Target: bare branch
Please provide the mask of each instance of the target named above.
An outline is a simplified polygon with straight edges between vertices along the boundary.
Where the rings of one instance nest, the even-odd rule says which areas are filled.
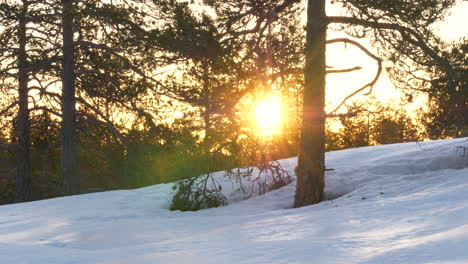
[[[434,50],[427,46],[426,42],[422,36],[414,30],[399,24],[389,23],[376,22],[364,20],[357,18],[351,17],[335,16],[326,17],[328,24],[332,23],[357,25],[365,27],[369,27],[379,29],[384,29],[398,31],[402,36],[404,40],[420,48],[428,55],[433,59],[451,68],[450,64],[448,60],[438,55]]]
[[[80,114],[87,117],[87,121],[90,122],[92,121],[93,122],[103,126],[107,128],[114,133],[114,134],[119,140],[121,145],[125,147],[127,146],[125,138],[114,126],[113,124],[106,121],[101,120],[92,115],[85,112],[81,112]]]
[[[356,67],[344,69],[332,70],[327,70],[326,72],[327,74],[340,73],[344,73],[360,70],[363,68],[359,66],[356,66]]]
[[[103,121],[93,116],[86,113],[84,113],[85,116],[89,118],[102,125],[110,129],[120,141],[121,144],[125,146],[126,142],[125,138],[118,130],[114,125],[112,121],[107,118],[100,110],[93,106],[84,99],[81,97],[77,97],[77,101],[82,104],[86,107],[91,110],[101,118],[105,120]]]
[[[341,43],[348,43],[353,45],[357,47],[363,51],[364,52],[370,57],[377,61],[378,65],[377,73],[372,81],[364,85],[360,88],[356,90],[352,93],[343,99],[343,101],[332,111],[329,113],[332,114],[334,113],[346,103],[346,101],[355,95],[364,90],[370,87],[370,91],[366,94],[370,94],[372,91],[373,87],[379,78],[381,74],[382,70],[382,62],[381,58],[378,57],[372,53],[358,42],[350,39],[344,38],[339,38],[337,39],[327,40],[326,44]]]
[[[353,117],[357,116],[357,113],[355,112],[348,112],[350,113],[338,114],[328,114],[327,113],[326,118],[338,118],[349,117]]]

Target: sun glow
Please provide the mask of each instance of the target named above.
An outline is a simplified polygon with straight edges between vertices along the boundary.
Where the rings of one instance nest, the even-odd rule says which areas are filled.
[[[254,113],[257,127],[261,135],[268,135],[279,134],[281,129],[282,117],[282,105],[279,97],[275,96],[276,97],[271,97],[258,101],[254,105]]]

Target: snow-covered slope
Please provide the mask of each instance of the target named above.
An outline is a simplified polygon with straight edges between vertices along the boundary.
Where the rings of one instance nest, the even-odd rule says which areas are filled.
[[[167,211],[172,185],[158,185],[140,189],[90,194],[0,207],[0,263],[210,263],[393,263],[422,263],[455,264],[468,263],[468,157],[462,157],[456,146],[465,146],[468,151],[468,140],[462,139],[368,147],[327,153],[327,167],[335,169],[326,175],[326,196],[339,198],[299,209],[291,209],[295,187],[294,183],[268,194],[237,202],[224,207],[193,212]],[[296,162],[295,158],[282,161],[283,165],[292,172]]]

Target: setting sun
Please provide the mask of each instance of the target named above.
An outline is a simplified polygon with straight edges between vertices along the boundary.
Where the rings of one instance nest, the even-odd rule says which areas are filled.
[[[254,112],[256,121],[256,125],[257,125],[262,135],[267,135],[278,134],[280,131],[280,125],[282,121],[282,105],[278,97],[272,97],[256,102],[254,105]]]

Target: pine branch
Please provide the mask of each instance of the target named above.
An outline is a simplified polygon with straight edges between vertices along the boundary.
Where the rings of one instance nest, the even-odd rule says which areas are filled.
[[[47,106],[38,106],[28,109],[32,112],[34,111],[38,111],[41,110],[49,113],[54,115],[58,117],[62,117],[62,115],[58,112],[55,111],[51,109],[46,107]]]
[[[103,50],[108,52],[115,56],[120,60],[126,64],[132,71],[139,75],[146,81],[151,81],[155,83],[159,86],[161,87],[168,88],[164,85],[159,81],[152,77],[148,75],[142,70],[137,66],[132,63],[129,59],[119,54],[117,50],[105,44],[97,44],[92,42],[86,41],[79,41],[75,44],[80,45],[86,47]],[[173,99],[177,99],[176,97],[168,93],[162,93],[155,91],[157,90],[152,89],[156,94],[167,96]]]
[[[6,113],[14,107],[20,102],[18,101],[16,101],[14,102],[1,111],[0,112],[0,116],[4,115]]]

